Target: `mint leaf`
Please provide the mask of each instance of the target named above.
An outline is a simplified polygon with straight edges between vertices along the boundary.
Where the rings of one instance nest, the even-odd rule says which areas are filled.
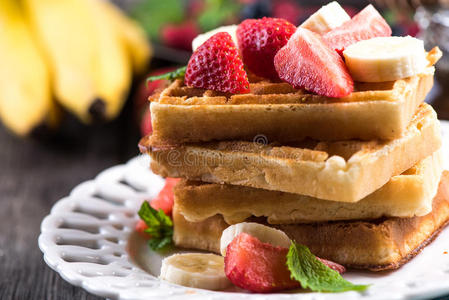
[[[181,67],[175,70],[164,74],[153,76],[148,77],[147,79],[147,83],[153,81],[164,79],[172,81],[179,78],[184,78],[186,69],[186,66],[182,67]]]
[[[325,265],[314,256],[306,246],[305,246],[292,242],[287,257],[287,266],[291,273],[291,277],[301,283],[301,287],[311,289],[312,291],[323,292],[334,292],[357,291],[363,291],[367,289],[369,285],[355,285],[345,280],[337,271],[333,270]]]
[[[157,251],[162,250],[172,244],[173,228],[173,223],[169,216],[166,215],[162,209],[158,211],[151,207],[147,201],[144,201],[141,206],[138,212],[139,217],[143,220],[148,227],[148,228],[143,231],[147,233],[151,236],[149,243],[150,248]]]

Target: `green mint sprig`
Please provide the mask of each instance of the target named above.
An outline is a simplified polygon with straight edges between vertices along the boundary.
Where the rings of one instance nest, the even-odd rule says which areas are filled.
[[[185,67],[181,67],[173,71],[159,75],[147,77],[147,83],[150,82],[163,79],[172,81],[176,79],[184,78],[187,66],[183,66]]]
[[[334,292],[357,291],[365,291],[370,285],[356,285],[346,280],[336,271],[325,265],[314,256],[306,246],[305,246],[292,242],[287,255],[287,266],[291,273],[291,277],[299,282],[303,288],[308,288],[313,291],[320,292]]]
[[[143,220],[148,227],[144,232],[150,235],[149,245],[152,250],[158,251],[166,249],[168,246],[172,244],[173,230],[173,223],[169,216],[166,215],[162,209],[158,211],[151,207],[147,201],[144,201],[141,206],[138,212],[139,217]]]

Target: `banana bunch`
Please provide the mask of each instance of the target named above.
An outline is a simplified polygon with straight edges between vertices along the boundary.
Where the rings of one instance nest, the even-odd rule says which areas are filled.
[[[119,114],[128,94],[133,75],[145,71],[151,52],[150,46],[143,31],[112,4],[105,0],[0,0],[0,81],[0,118],[9,129],[19,135],[27,135],[40,125],[57,126],[61,115],[60,106],[75,115],[84,123],[111,120]]]

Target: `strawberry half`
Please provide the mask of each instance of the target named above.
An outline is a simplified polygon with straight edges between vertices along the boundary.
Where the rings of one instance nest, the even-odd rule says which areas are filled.
[[[208,89],[221,92],[237,94],[238,93],[249,93],[249,83],[247,75],[243,67],[243,63],[239,56],[238,51],[230,35],[225,32],[221,32],[212,36],[195,51],[190,59],[186,70],[185,79],[186,85],[203,89]]]
[[[264,18],[260,19],[249,19],[242,22],[237,29],[237,37],[240,50],[246,67],[256,75],[268,78],[275,80],[279,80],[273,61],[275,55],[287,42],[296,29],[294,25],[284,19],[274,18]]]
[[[336,271],[341,274],[346,272],[346,268],[342,265],[339,264],[332,261],[331,261],[317,257],[315,257],[325,265],[331,269],[335,271]]]
[[[344,23],[340,26],[326,33],[323,37],[325,41],[331,48],[336,50],[340,55],[346,47],[359,41],[379,37],[391,36],[392,30],[384,19],[372,5],[368,5],[350,20]]]
[[[150,204],[153,208],[157,210],[162,209],[166,215],[167,215],[171,216],[174,203],[174,195],[173,190],[174,186],[181,180],[178,178],[166,178],[164,187],[162,189],[156,197],[151,200]]]
[[[171,216],[174,203],[174,196],[173,189],[175,185],[179,182],[180,178],[166,178],[164,187],[162,189],[155,198],[152,199],[150,203],[151,207],[157,210],[162,209],[166,215]],[[145,231],[148,227],[143,220],[139,220],[135,227],[135,230],[144,237],[147,238],[150,236]],[[151,127],[151,122],[150,125]]]
[[[290,272],[286,265],[288,249],[281,247],[277,247],[270,244],[261,242],[260,240],[245,233],[241,233],[228,245],[225,258],[225,273],[232,283],[244,289],[255,292],[266,293],[300,287],[300,282],[290,279]]]
[[[289,83],[296,88],[302,88],[320,95],[331,97],[343,97],[349,95],[353,90],[353,81],[340,55],[336,52],[327,46],[321,36],[306,29],[302,28],[298,28],[294,35],[290,39],[287,44],[276,55],[274,59],[274,64],[281,79]]]

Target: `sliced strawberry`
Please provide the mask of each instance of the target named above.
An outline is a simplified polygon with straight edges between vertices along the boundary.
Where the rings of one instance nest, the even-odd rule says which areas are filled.
[[[249,19],[242,22],[237,29],[237,37],[244,63],[250,71],[259,76],[277,80],[279,79],[273,61],[275,55],[287,42],[296,29],[294,25],[284,19],[274,18],[264,18],[260,19]]]
[[[333,49],[341,54],[346,47],[359,41],[370,39],[376,37],[391,36],[392,31],[386,21],[372,5],[368,5],[350,20],[344,23],[340,26],[326,33],[323,37],[326,43]]]
[[[149,106],[148,99],[151,95],[153,95],[156,90],[160,90],[164,88],[171,83],[170,81],[165,79],[161,79],[152,81],[142,80],[137,88],[136,92],[133,97],[134,101],[134,105],[136,112],[136,116],[138,116],[138,120],[140,121],[143,106],[144,107]],[[149,72],[146,77],[159,75],[173,71],[176,68],[170,67],[164,68]]]
[[[245,233],[241,233],[228,245],[225,258],[225,274],[235,285],[250,291],[264,293],[283,290],[300,287],[300,283],[290,278],[290,272],[286,265],[287,248],[273,246],[267,243],[262,243],[260,240]]]
[[[333,270],[334,270],[341,274],[345,272],[346,272],[346,268],[343,266],[339,264],[332,261],[331,261],[317,257],[315,257],[319,260],[325,265]]]
[[[178,178],[166,178],[164,187],[163,188],[155,198],[151,200],[150,204],[153,208],[157,210],[162,209],[166,215],[171,215],[174,202],[174,197],[173,190],[174,186],[178,183],[180,179]]]
[[[139,220],[136,225],[135,228],[135,229],[139,234],[140,235],[145,238],[150,238],[149,233],[148,235],[145,231],[148,227],[144,221],[143,220]]]
[[[280,78],[289,83],[296,88],[302,88],[320,95],[331,97],[343,97],[349,95],[353,90],[353,81],[340,55],[326,45],[321,36],[306,29],[302,28],[298,28],[294,35],[290,39],[287,44],[276,55],[274,59],[275,66]]]
[[[186,70],[185,79],[186,85],[204,89],[208,89],[221,92],[232,93],[249,93],[249,82],[237,49],[230,35],[225,32],[221,32],[214,35],[199,47],[193,54],[190,59]]]
[[[147,106],[144,111],[140,126],[141,135],[144,136],[151,134],[152,130],[151,117],[151,113],[149,108]]]
[[[174,202],[174,198],[173,189],[175,185],[179,182],[180,178],[166,178],[164,187],[162,189],[156,197],[152,199],[150,203],[151,207],[157,210],[162,209],[166,215],[171,216]],[[149,227],[146,224],[143,220],[139,220],[135,227],[135,230],[144,237],[149,238],[148,234],[143,231]]]

